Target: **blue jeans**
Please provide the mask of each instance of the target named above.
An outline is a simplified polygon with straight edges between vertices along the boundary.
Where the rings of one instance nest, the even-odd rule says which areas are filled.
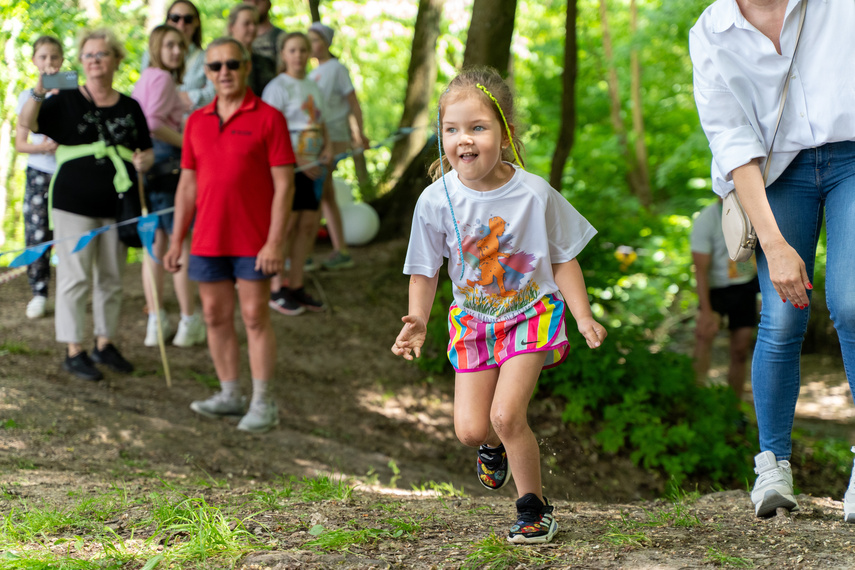
[[[826,295],[828,308],[840,341],[846,374],[851,388],[855,394],[852,372],[855,361],[855,265],[852,261],[855,250],[855,142],[828,143],[818,148],[803,150],[780,177],[767,190],[767,197],[782,235],[804,260],[809,278],[813,280],[816,249],[825,210],[827,240]],[[789,302],[782,303],[770,280],[768,263],[762,249],[757,247],[757,264],[762,296],[762,312],[752,366],[752,381],[760,438],[760,451],[772,451],[779,461],[789,459],[791,452],[791,434],[800,384],[800,352],[809,317],[809,309],[799,310]]]

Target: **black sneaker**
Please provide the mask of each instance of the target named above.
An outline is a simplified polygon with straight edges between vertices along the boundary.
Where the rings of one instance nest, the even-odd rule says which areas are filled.
[[[293,299],[308,311],[317,312],[322,312],[326,310],[326,308],[322,302],[315,299],[306,292],[304,287],[297,289],[289,289],[291,295]]]
[[[288,289],[284,287],[277,292],[271,294],[271,298],[269,302],[269,307],[274,310],[284,315],[295,316],[302,314],[306,310],[303,306],[295,300]]]
[[[517,522],[511,527],[508,537],[509,542],[517,544],[544,543],[550,542],[557,531],[557,524],[554,519],[553,512],[554,507],[549,504],[545,496],[542,503],[534,493],[528,493],[516,501],[517,515]]]
[[[493,448],[483,445],[479,447],[476,468],[479,481],[482,485],[489,490],[497,490],[503,487],[511,478],[511,474],[507,458],[507,454],[503,445]]]
[[[63,369],[82,379],[93,381],[98,381],[103,379],[103,374],[95,367],[93,362],[84,350],[73,357],[67,356],[62,365]]]
[[[112,343],[106,345],[103,349],[93,348],[92,357],[93,361],[107,366],[115,371],[123,373],[130,373],[134,371],[134,366],[124,358]]]

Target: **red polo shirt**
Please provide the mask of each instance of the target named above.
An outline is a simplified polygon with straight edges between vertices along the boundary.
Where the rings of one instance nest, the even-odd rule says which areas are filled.
[[[295,164],[287,123],[283,115],[248,90],[240,108],[223,124],[216,112],[217,98],[210,104],[194,112],[188,119],[185,128],[182,155],[182,168],[195,171],[197,184],[196,215],[191,248],[191,254],[202,256],[256,256],[267,240],[271,219],[271,208],[274,190],[270,167]]]

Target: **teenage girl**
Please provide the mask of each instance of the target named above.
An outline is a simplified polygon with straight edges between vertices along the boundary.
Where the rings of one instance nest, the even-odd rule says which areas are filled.
[[[475,468],[482,486],[492,490],[500,489],[514,474],[518,495],[516,520],[507,537],[511,543],[548,543],[557,530],[552,507],[543,496],[538,443],[527,421],[527,407],[541,369],[559,364],[569,351],[564,318],[566,303],[590,349],[599,347],[608,332],[593,318],[580,266],[575,258],[597,231],[544,179],[524,171],[513,135],[513,102],[510,90],[493,68],[474,68],[458,75],[439,99],[440,158],[430,168],[435,182],[423,192],[416,206],[404,273],[409,275],[409,311],[391,352],[410,360],[420,356],[443,256],[449,258],[447,268],[454,287],[454,302],[450,308],[448,357],[456,370],[454,412],[455,431],[462,444],[479,449]]]
[[[17,152],[29,154],[27,163],[25,197],[23,203],[23,211],[26,245],[30,246],[51,240],[52,236],[48,221],[48,190],[52,176],[56,169],[56,160],[54,155],[58,144],[44,135],[30,133],[29,129],[19,123],[16,128],[16,136],[15,147]],[[31,319],[39,318],[45,315],[50,275],[50,249],[38,259],[29,265],[27,269],[29,283],[33,296],[26,307],[26,316]],[[46,68],[59,69],[64,61],[63,48],[58,39],[50,36],[41,36],[34,42],[32,60],[41,75]],[[18,114],[32,95],[32,89],[28,89],[20,95],[17,107]]]
[[[309,73],[309,77],[317,83],[325,99],[326,116],[325,121],[330,138],[334,155],[339,155],[350,149],[352,137],[349,119],[353,115],[359,132],[358,138],[360,149],[370,149],[370,142],[364,131],[362,110],[348,72],[339,59],[331,54],[330,48],[334,35],[334,29],[315,21],[309,28],[308,34],[311,44],[312,54],[318,61],[318,66]],[[347,249],[343,234],[341,213],[336,201],[332,175],[337,165],[333,162],[330,168],[330,175],[326,177],[321,200],[321,205],[334,250],[330,257],[323,262],[324,268],[334,270],[352,267],[354,262]]]
[[[147,121],[154,145],[155,161],[147,179],[146,196],[152,212],[174,207],[178,179],[173,173],[180,168],[181,149],[183,145],[182,132],[182,118],[190,109],[178,92],[185,69],[187,44],[183,33],[170,25],[160,25],[152,30],[149,41],[150,64],[142,72],[131,96],[139,102]],[[190,247],[190,235],[184,241],[181,268],[173,274],[173,284],[181,315],[172,345],[186,347],[205,343],[206,338],[205,324],[195,309],[195,284],[189,279],[187,271]],[[166,316],[163,291],[164,271],[163,265],[153,260],[146,251],[144,258],[142,281],[149,314],[144,345],[150,347],[157,346],[157,314],[159,310],[164,339],[169,337],[173,329]],[[153,249],[158,260],[163,259],[172,235],[174,216],[172,212],[159,216]],[[159,306],[155,301],[149,273],[153,273]]]
[[[286,257],[290,262],[287,287],[277,275],[271,281],[271,296],[270,307],[283,314],[295,316],[307,310],[318,312],[326,310],[324,304],[310,296],[304,289],[304,264],[318,228],[320,199],[326,168],[317,163],[328,164],[332,154],[323,118],[324,108],[323,98],[315,82],[307,77],[307,66],[310,50],[309,38],[301,32],[291,32],[282,38],[280,74],[270,82],[264,90],[262,99],[283,113],[287,121],[298,165],[303,171],[295,173],[295,189],[293,206],[286,230]]]

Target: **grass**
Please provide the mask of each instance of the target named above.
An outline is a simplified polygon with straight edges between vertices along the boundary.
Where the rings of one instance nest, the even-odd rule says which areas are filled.
[[[314,478],[304,477],[297,495],[304,501],[313,502],[331,500],[345,501],[350,499],[354,488],[344,481],[342,477],[332,477],[325,475],[320,475]]]
[[[520,566],[535,565],[541,566],[547,564],[551,559],[537,549],[517,546],[510,543],[503,537],[492,533],[485,538],[473,545],[474,549],[466,558],[460,570],[473,570],[478,569],[501,570],[516,568]]]
[[[0,356],[15,355],[40,355],[49,354],[49,351],[45,350],[38,350],[30,348],[26,343],[10,341],[6,342],[0,343]]]
[[[302,546],[330,551],[345,551],[354,546],[377,543],[384,540],[414,540],[422,528],[421,524],[410,516],[405,518],[392,518],[381,520],[391,528],[358,528],[354,520],[348,523],[350,528],[346,528],[327,531],[322,525],[314,525],[308,533],[316,538],[307,542]]]
[[[604,541],[616,546],[636,546],[640,547],[650,543],[650,539],[644,532],[631,529],[626,529],[625,526],[619,523],[608,523],[609,530],[603,534]]]
[[[742,568],[749,568],[753,567],[753,563],[751,560],[733,556],[729,556],[723,553],[714,547],[710,546],[707,550],[706,557],[706,561],[722,566]]]

